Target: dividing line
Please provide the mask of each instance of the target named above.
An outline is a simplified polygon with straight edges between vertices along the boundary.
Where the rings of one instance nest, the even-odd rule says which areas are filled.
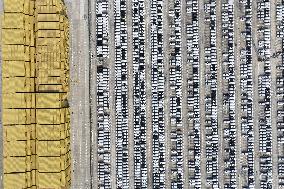
[[[115,63],[114,65],[115,59],[114,60],[115,54],[115,40],[114,31],[115,27],[114,20],[114,1],[108,1],[109,8],[108,12],[109,20],[109,50],[109,54],[108,63],[110,70],[110,80],[109,84],[110,90],[110,98],[109,96],[110,102],[110,113],[111,127],[110,131],[111,147],[111,188],[117,188],[117,181],[116,162],[117,164],[116,155],[116,118],[115,95],[116,97],[115,90]]]
[[[260,184],[259,175],[260,177],[259,170],[259,140],[259,115],[258,117],[259,109],[259,105],[258,107],[259,99],[258,88],[259,84],[258,80],[259,70],[259,63],[257,59],[257,41],[257,2],[252,0],[251,2],[252,16],[252,26],[251,24],[252,31],[252,35],[251,33],[252,39],[251,45],[252,51],[252,65],[253,93],[253,118],[252,116],[253,122],[254,143],[254,157],[253,161],[254,165],[255,181],[255,188],[260,188]]]
[[[97,49],[96,40],[96,6],[97,0],[88,0],[88,9],[89,15],[88,13],[89,45],[89,58],[90,62],[89,69],[89,91],[90,99],[89,97],[90,109],[90,161],[91,189],[95,188],[98,182],[97,171],[98,173],[97,165],[98,167],[98,159],[97,152],[94,150],[98,149],[97,136],[97,105],[96,101],[97,91],[97,73],[96,58],[97,54],[96,47]]]
[[[223,93],[225,89],[223,85],[224,84],[223,71],[224,64],[223,63],[223,54],[222,50],[226,47],[223,46],[223,38],[222,38],[224,34],[222,30],[222,5],[223,1],[221,0],[217,0],[216,3],[216,45],[217,51],[216,49],[217,61],[217,94],[216,98],[217,104],[217,118],[218,140],[218,177],[219,187],[220,189],[224,189],[225,185],[224,181],[227,175],[225,175],[225,171],[224,170],[226,167],[224,160],[224,147],[226,147],[224,137],[223,135],[225,126],[224,123],[224,119],[223,110],[224,102]],[[231,188],[229,189],[233,189],[233,187]]]
[[[270,15],[271,28],[270,26],[271,32],[271,50],[270,52],[271,56],[270,62],[271,60],[271,115],[272,137],[272,188],[274,189],[278,189],[279,187],[278,166],[278,145],[277,138],[278,140],[277,121],[277,86],[276,82],[277,74],[277,70],[276,66],[281,62],[281,56],[274,56],[276,57],[272,56],[278,52],[276,51],[282,51],[281,40],[282,39],[277,38],[276,35],[276,27],[277,23],[276,16],[276,8],[277,0],[271,0],[270,5],[271,17]]]
[[[253,0],[250,0],[251,4],[252,14],[252,20],[251,24],[252,34],[251,33],[252,39],[251,43],[252,55],[252,77],[253,83],[252,81],[253,89],[253,118],[252,116],[253,122],[254,143],[254,163],[255,183],[255,188],[260,188],[260,181],[259,176],[260,178],[259,170],[260,172],[259,165],[260,156],[259,151],[259,119],[258,112],[259,114],[259,109],[258,102],[259,104],[258,92],[258,88],[259,84],[258,80],[259,70],[259,63],[257,59],[257,29],[257,2]]]
[[[151,80],[152,74],[151,76],[152,71],[151,50],[151,16],[150,18],[151,12],[150,10],[151,2],[150,0],[148,1],[144,1],[145,5],[145,78],[146,84],[145,82],[146,88],[145,86],[146,92],[146,141],[147,139],[146,146],[146,158],[148,166],[147,169],[147,188],[153,188],[153,150],[153,140],[152,115],[153,117],[152,110],[152,84]]]
[[[241,175],[242,164],[240,163],[241,159],[241,149],[242,147],[241,140],[242,135],[241,134],[241,117],[240,119],[241,113],[241,109],[240,111],[241,106],[239,102],[241,102],[240,75],[240,54],[241,44],[240,33],[241,29],[240,24],[241,24],[239,20],[240,18],[239,8],[239,3],[238,1],[234,1],[234,44],[235,52],[234,50],[235,79],[235,93],[236,91],[235,98],[235,111],[236,139],[236,169],[236,187],[237,189],[242,188],[242,184]]]
[[[201,158],[200,165],[204,166],[200,166],[201,176],[201,188],[206,188],[206,180],[207,176],[206,167],[206,156],[206,139],[205,118],[205,114],[202,112],[205,112],[205,60],[205,24],[204,26],[205,13],[204,8],[205,0],[200,0],[199,2],[198,0],[199,6],[199,12],[198,16],[199,20],[199,52],[199,64],[200,70],[199,72],[200,76],[199,82],[200,80],[200,113],[201,111],[200,118],[200,128],[201,141],[200,145],[201,151]]]
[[[173,0],[163,0],[163,10],[162,8],[163,16],[163,61],[164,67],[163,69],[165,81],[164,79],[164,113],[163,111],[164,116],[165,148],[165,188],[171,188],[171,176],[172,178],[171,169],[172,165],[171,158],[171,130],[170,103],[170,98],[169,94],[170,88],[169,84],[170,76],[169,70],[170,66],[169,67],[170,62],[169,53],[170,55],[169,44],[169,38],[170,36],[168,30],[169,32],[169,5]],[[158,80],[161,79],[158,76]]]
[[[134,174],[135,170],[134,165],[134,120],[133,118],[135,110],[134,107],[134,98],[133,94],[134,90],[133,81],[133,63],[134,65],[133,56],[133,38],[132,27],[133,29],[132,22],[132,18],[133,20],[132,13],[132,0],[126,0],[126,15],[127,35],[127,50],[128,48],[127,55],[127,65],[128,71],[127,69],[128,80],[128,84],[127,82],[128,88],[128,92],[127,90],[128,96],[128,149],[129,173],[129,185],[131,189],[133,185],[134,187],[134,178],[135,180]]]
[[[186,31],[187,27],[187,22],[186,4],[186,0],[182,0],[181,3],[181,55],[181,60],[183,65],[182,74],[182,98],[181,102],[182,110],[181,108],[182,113],[182,117],[183,137],[183,148],[182,146],[183,152],[183,182],[183,188],[185,189],[189,189],[189,176],[188,161],[188,157],[189,153],[188,152],[189,148],[188,137],[188,126],[189,128],[188,119],[188,109],[187,105],[188,91],[188,63],[187,58],[188,60],[187,51],[187,35]]]

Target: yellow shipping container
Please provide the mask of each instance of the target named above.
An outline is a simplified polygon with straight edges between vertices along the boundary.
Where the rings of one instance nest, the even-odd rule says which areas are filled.
[[[5,173],[20,172],[25,172],[26,170],[26,157],[8,157],[3,159],[3,163],[7,165],[7,166],[4,167],[4,171]]]
[[[65,185],[61,184],[61,174],[59,173],[39,173],[38,176],[38,187],[41,188],[61,188],[59,187],[63,186]]]
[[[31,7],[33,3],[30,2],[30,0],[24,0],[24,6],[23,13],[27,15],[31,14],[30,13],[30,7]]]
[[[57,14],[38,14],[37,19],[39,21],[41,21],[48,22],[46,21],[51,22],[59,22],[60,20],[60,16]]]
[[[24,44],[24,34],[25,34],[23,29],[6,29],[2,31],[2,43],[5,44]]]
[[[50,85],[40,84],[38,87],[38,91],[45,92],[63,92],[62,89],[62,85]]]
[[[59,38],[61,36],[60,32],[61,34],[60,30],[51,30],[45,29],[47,30],[39,30],[37,31],[37,35],[38,37],[51,38],[51,37],[54,38]]]
[[[60,124],[58,125],[39,125],[37,128],[37,139],[40,140],[56,140],[60,139],[61,130],[61,126]]]
[[[37,150],[37,154],[40,156],[60,156],[61,152],[61,148],[60,141],[38,141],[37,144],[38,148]]]
[[[40,173],[45,172],[57,172],[57,173],[61,171],[60,158],[61,157],[40,157],[38,158],[39,164],[39,169],[38,169]]]
[[[29,127],[26,125],[14,125],[10,126],[4,126],[3,129],[3,133],[4,141],[10,141],[23,140],[27,140],[27,128],[25,127]]]
[[[19,13],[23,12],[24,0],[4,0],[4,8],[5,12],[21,12]]]
[[[37,120],[37,123],[40,124],[60,124],[60,110],[56,109],[38,109],[36,110],[37,112],[36,111],[37,118],[36,116]]]
[[[26,76],[26,73],[29,68],[29,63],[24,61],[3,61],[2,66],[2,76],[5,77],[9,77],[22,76],[22,77]]]
[[[27,101],[30,101],[29,94],[25,93],[15,93],[5,94],[4,92],[3,97],[3,102],[2,100],[3,106],[3,108],[30,108],[27,105]],[[12,99],[14,100],[11,100]]]
[[[26,156],[26,142],[24,141],[15,141],[9,142],[3,141],[3,155],[4,157],[9,156]]]
[[[2,50],[2,59],[5,60],[15,60],[13,61],[20,60],[25,60],[25,50],[24,45],[2,45],[3,49]]]
[[[38,38],[36,42],[37,44],[37,45],[41,46],[42,45],[52,45],[50,46],[56,45],[60,43],[60,39],[58,38]],[[50,22],[45,22],[48,23]]]
[[[38,104],[37,108],[47,108],[45,107],[54,108],[60,108],[61,102],[61,94],[59,93],[41,93],[37,94],[37,100]]]
[[[36,6],[46,6],[47,4],[47,0],[37,0],[36,2]]]
[[[18,29],[23,29],[24,27],[24,15],[21,13],[5,13],[4,16],[3,28]]]
[[[7,93],[18,92],[32,92],[32,85],[34,85],[34,81],[33,78],[17,77],[13,77],[9,78],[3,78],[2,87],[3,94]]]
[[[25,173],[21,173],[7,174],[4,173],[4,188],[7,189],[19,189],[26,188],[26,175]]]
[[[3,125],[20,124],[26,124],[27,117],[27,113],[25,109],[3,109]]]

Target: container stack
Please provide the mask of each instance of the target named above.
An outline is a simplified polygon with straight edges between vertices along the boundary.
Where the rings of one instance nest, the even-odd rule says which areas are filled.
[[[4,157],[3,161],[4,165],[4,189],[27,188],[66,188],[70,186],[70,119],[69,106],[67,98],[69,89],[68,32],[69,25],[64,4],[61,0],[4,0],[4,14],[2,28],[2,44],[3,72],[2,76],[3,84],[3,133]]]

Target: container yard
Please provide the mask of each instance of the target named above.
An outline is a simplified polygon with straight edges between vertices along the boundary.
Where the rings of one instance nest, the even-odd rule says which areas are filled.
[[[4,15],[2,22],[2,73],[2,128],[2,160],[3,164],[0,188],[16,189],[25,188],[46,188],[59,189],[59,183],[66,188],[79,189],[243,189],[284,189],[284,0],[278,0],[77,0],[0,0]],[[58,129],[64,131],[64,135],[58,136],[55,131],[48,130],[48,121],[56,122],[55,107],[59,110],[59,114],[66,118],[64,126]],[[51,14],[52,8],[32,8],[24,13],[28,1],[41,6],[59,2],[66,7],[67,15],[63,16],[65,9]],[[56,152],[54,145],[60,139],[61,161],[66,163],[58,166],[46,157],[49,150]],[[49,52],[51,47],[45,45],[57,43],[62,44],[59,49],[53,49],[66,57],[66,62],[60,55],[61,65],[55,64],[56,55],[41,57],[44,52]],[[63,66],[69,71],[62,85],[55,84],[57,75],[52,66]],[[69,38],[60,38],[61,34],[56,32],[56,28],[66,28],[69,23]],[[22,111],[31,111],[30,118],[25,121]],[[34,34],[34,45],[29,41],[27,36],[29,32]],[[32,46],[30,56],[25,55],[25,46]],[[34,171],[38,174],[35,180],[27,174]],[[59,90],[59,93],[45,93],[40,91],[53,90]],[[25,163],[30,153],[31,163],[28,167]],[[32,146],[34,141],[37,146],[36,150],[27,146]],[[60,48],[70,48],[69,54]],[[32,122],[32,112],[37,116]],[[53,173],[58,176],[47,176]],[[28,131],[32,135],[25,135]],[[38,77],[31,75],[37,73]]]
[[[46,0],[38,1],[18,1],[14,0],[10,1],[6,0],[4,6],[4,13],[2,19],[2,116],[3,135],[2,133],[3,149],[3,184],[3,188],[7,189],[26,188],[69,188],[71,184],[70,121],[70,115],[68,99],[69,87],[69,24],[65,6],[61,0],[56,0],[51,2]]]

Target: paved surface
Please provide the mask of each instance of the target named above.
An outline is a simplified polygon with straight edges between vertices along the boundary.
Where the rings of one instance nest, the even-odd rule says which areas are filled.
[[[241,50],[240,43],[241,38],[240,33],[240,25],[239,20],[240,16],[238,6],[238,2],[235,2],[235,16],[235,27],[237,28],[235,31],[235,45],[236,43],[235,50],[235,55],[236,57],[235,62],[235,66],[236,68],[240,67],[240,59],[237,57],[240,57],[240,48]],[[236,103],[236,125],[240,125],[241,120],[240,115],[241,115],[240,111],[241,107],[240,103]],[[240,71],[239,69],[235,69],[236,83],[236,88],[240,88]],[[236,137],[238,142],[237,143],[238,146],[241,146],[241,136],[242,138],[241,132],[241,128],[239,127],[237,127],[236,132],[237,133]],[[241,170],[242,168],[241,163],[238,163],[236,167],[237,170],[236,171],[237,178],[241,178]],[[241,97],[241,93],[238,89],[236,92],[236,100],[239,101],[240,101]],[[241,148],[237,148],[237,152],[236,159],[240,159],[241,157]],[[237,182],[237,188],[241,188],[242,186],[241,179],[238,179]]]
[[[282,49],[281,41],[280,39],[276,37],[276,25],[272,24],[271,27],[271,43],[273,48],[271,54],[273,54],[280,50],[280,51],[284,49]],[[272,85],[271,87],[272,91],[272,119],[272,125],[276,125],[277,119],[277,106],[276,89],[276,85]],[[272,64],[271,63],[271,68],[272,76],[271,81],[272,79],[272,83],[276,83],[276,72],[276,64],[282,61],[281,56],[278,56],[274,58],[271,58],[271,62],[276,62]],[[273,173],[273,188],[279,188],[278,179],[279,179],[278,174],[278,167],[273,165],[272,175]],[[277,166],[278,161],[278,152],[277,148],[274,147],[272,150],[272,163]],[[272,146],[277,146],[277,136],[276,138],[278,132],[276,127],[272,126],[272,136],[274,136],[272,139]],[[271,4],[271,13],[276,12],[276,3],[281,1],[276,1]],[[271,23],[275,23],[276,21],[276,14],[272,14],[271,17]]]
[[[88,1],[84,0],[79,0],[77,1],[66,1],[70,22],[70,37],[71,41],[70,64],[71,91],[70,95],[71,119],[71,134],[72,166],[73,171],[72,178],[72,188],[91,189],[91,165],[90,146],[91,142],[90,121],[90,112],[89,89],[89,71],[90,67],[89,50],[89,36],[88,13]]]
[[[71,90],[70,95],[71,117],[72,179],[72,189],[91,189],[98,188],[98,172],[97,139],[96,74],[97,70],[96,61],[96,49],[95,22],[96,14],[95,5],[98,0],[65,0],[71,25],[70,36],[70,66]],[[244,28],[240,20],[242,15],[239,1],[234,1],[235,25],[234,29],[235,35],[234,41],[235,45],[236,115],[236,158],[237,162],[236,173],[237,182],[235,188],[241,189],[246,182],[245,170],[242,166],[246,160],[243,153],[245,146],[240,124],[242,120],[240,82],[240,53],[245,45],[244,40],[241,34]],[[200,135],[201,149],[201,189],[213,188],[207,181],[208,174],[205,165],[207,160],[205,147],[208,135],[205,126],[205,101],[206,95],[205,80],[206,67],[205,63],[205,43],[210,41],[204,32],[209,26],[204,23],[207,0],[199,0],[199,25],[200,87],[200,121],[201,131]],[[224,158],[224,133],[225,123],[223,122],[224,112],[222,88],[224,84],[222,80],[223,69],[222,60],[222,43],[221,6],[226,0],[219,0],[217,4],[217,57],[218,61],[217,68],[218,97],[217,102],[219,160],[218,158],[219,188],[224,189],[225,177]],[[146,81],[147,143],[148,189],[153,188],[152,165],[152,120],[151,52],[151,45],[150,36],[151,32],[150,17],[151,13],[150,8],[151,1],[145,1],[145,7],[146,38],[145,45]],[[254,144],[255,188],[260,189],[260,169],[259,162],[261,154],[259,154],[259,112],[258,77],[264,68],[257,58],[258,43],[257,28],[256,1],[252,1],[253,13],[252,17],[253,45],[252,57],[253,61],[253,84],[254,96],[253,101],[254,107]],[[109,56],[108,63],[110,70],[110,92],[111,142],[111,188],[117,188],[116,177],[116,158],[115,105],[115,80],[114,59],[115,53],[114,14],[114,1],[109,1]],[[186,18],[182,16],[182,59],[184,66],[182,71],[183,77],[182,104],[183,140],[183,147],[184,189],[195,188],[188,183],[192,181],[188,168],[188,151],[193,143],[188,140],[189,131],[188,124],[189,109],[187,104],[188,90],[187,80],[190,76],[188,74],[187,59],[186,28]],[[168,47],[170,40],[168,29],[168,3],[174,0],[165,0],[163,9],[164,13],[164,46],[165,102],[164,108],[166,139],[166,173],[165,184],[166,188],[171,188],[172,175],[171,164],[171,129],[169,111],[169,60],[170,56]],[[128,147],[129,157],[129,188],[133,188],[134,178],[133,138],[134,134],[132,126],[133,120],[133,93],[132,54],[132,0],[127,0],[128,46],[128,84],[129,98],[128,105],[129,143]],[[278,177],[278,146],[276,121],[277,117],[276,78],[276,62],[282,61],[280,56],[271,58],[271,93],[272,139],[273,189],[280,189]],[[271,6],[271,53],[282,50],[281,41],[275,34],[276,27],[275,20],[276,3],[281,0],[270,0]],[[182,0],[182,14],[186,15],[188,0]],[[2,158],[0,158],[0,169],[2,173]],[[2,8],[2,0],[0,0],[0,11]],[[2,125],[0,125],[0,131],[2,134]],[[2,144],[0,150],[2,154]]]

